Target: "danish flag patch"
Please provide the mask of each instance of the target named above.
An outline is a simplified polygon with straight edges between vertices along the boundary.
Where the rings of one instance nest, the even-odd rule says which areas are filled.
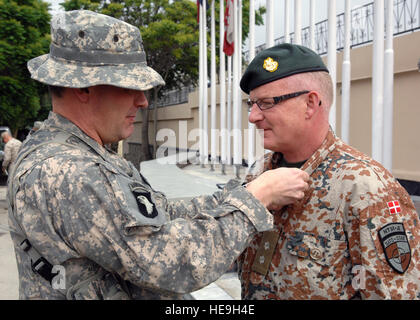
[[[401,212],[401,208],[399,202],[400,201],[391,201],[387,203],[389,210],[390,214],[396,214]]]

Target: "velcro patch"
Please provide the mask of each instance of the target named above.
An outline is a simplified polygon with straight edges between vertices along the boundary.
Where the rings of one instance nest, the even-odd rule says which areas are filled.
[[[141,192],[134,190],[132,190],[133,194],[136,199],[139,210],[141,214],[148,218],[155,218],[158,214],[158,210],[157,212],[156,208],[151,199],[151,194],[147,192]]]
[[[411,250],[407,236],[404,227],[403,223],[390,223],[385,226],[378,231],[379,238],[383,248],[387,262],[398,273],[402,274],[408,269],[411,259]]]
[[[401,207],[399,203],[399,201],[391,201],[387,203],[389,210],[390,214],[394,214],[402,212],[401,211]]]

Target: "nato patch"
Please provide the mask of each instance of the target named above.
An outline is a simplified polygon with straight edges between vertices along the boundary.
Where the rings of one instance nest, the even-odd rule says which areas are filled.
[[[402,274],[408,269],[411,259],[411,250],[407,236],[404,227],[403,223],[390,223],[385,226],[378,231],[379,238],[383,248],[387,262],[398,273]]]

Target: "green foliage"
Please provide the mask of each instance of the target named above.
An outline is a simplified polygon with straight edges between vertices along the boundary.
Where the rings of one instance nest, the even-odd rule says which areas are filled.
[[[19,129],[32,125],[34,120],[39,120],[39,114],[45,114],[49,106],[41,103],[41,98],[45,93],[45,87],[32,80],[26,66],[28,60],[48,52],[50,39],[49,34],[49,26],[50,16],[48,12],[48,4],[38,0],[15,1],[5,0],[0,0],[0,124],[9,126],[15,134]]]

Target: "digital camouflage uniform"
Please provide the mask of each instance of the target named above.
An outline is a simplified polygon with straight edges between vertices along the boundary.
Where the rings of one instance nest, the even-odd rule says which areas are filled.
[[[256,232],[273,229],[273,216],[238,182],[230,182],[224,190],[213,195],[200,197],[187,202],[169,202],[162,193],[154,191],[132,164],[106,149],[88,136],[69,120],[55,113],[51,113],[42,127],[23,143],[14,172],[10,173],[8,186],[9,218],[18,266],[21,299],[149,299],[180,298],[183,293],[194,291],[214,281],[224,273],[250,242]],[[114,18],[84,10],[62,12],[52,18],[50,53],[30,60],[28,66],[32,78],[45,84],[70,88],[82,88],[97,85],[109,85],[142,91],[165,84],[160,75],[147,66],[140,33],[137,28]],[[54,267],[44,276],[39,275],[49,264]]]
[[[66,290],[54,290],[50,283],[31,270],[30,260],[12,233],[18,265],[21,299],[65,299],[97,299],[126,297],[114,287],[129,293],[131,298],[142,299],[181,298],[174,293],[191,292],[218,279],[229,267],[250,242],[255,232],[273,229],[272,216],[239,182],[233,181],[222,191],[210,196],[199,197],[189,202],[168,202],[163,194],[152,189],[131,163],[102,147],[68,120],[52,112],[41,129],[22,145],[20,156],[34,146],[40,145],[18,165],[14,174],[15,216],[31,243],[50,264],[65,266]],[[55,142],[57,135],[69,135],[64,144]],[[94,279],[88,287],[77,288],[89,278]],[[10,226],[16,230],[13,220],[9,219]]]
[[[239,273],[241,278],[243,299],[420,299],[420,242],[419,219],[409,195],[382,165],[346,144],[335,136],[331,130],[326,139],[320,147],[302,167],[310,176],[309,189],[305,194],[304,199],[275,213],[275,230],[259,234],[239,259]],[[277,168],[282,155],[278,153],[271,153],[265,156],[265,162],[261,170],[257,169],[247,177],[248,182],[264,171]]]

